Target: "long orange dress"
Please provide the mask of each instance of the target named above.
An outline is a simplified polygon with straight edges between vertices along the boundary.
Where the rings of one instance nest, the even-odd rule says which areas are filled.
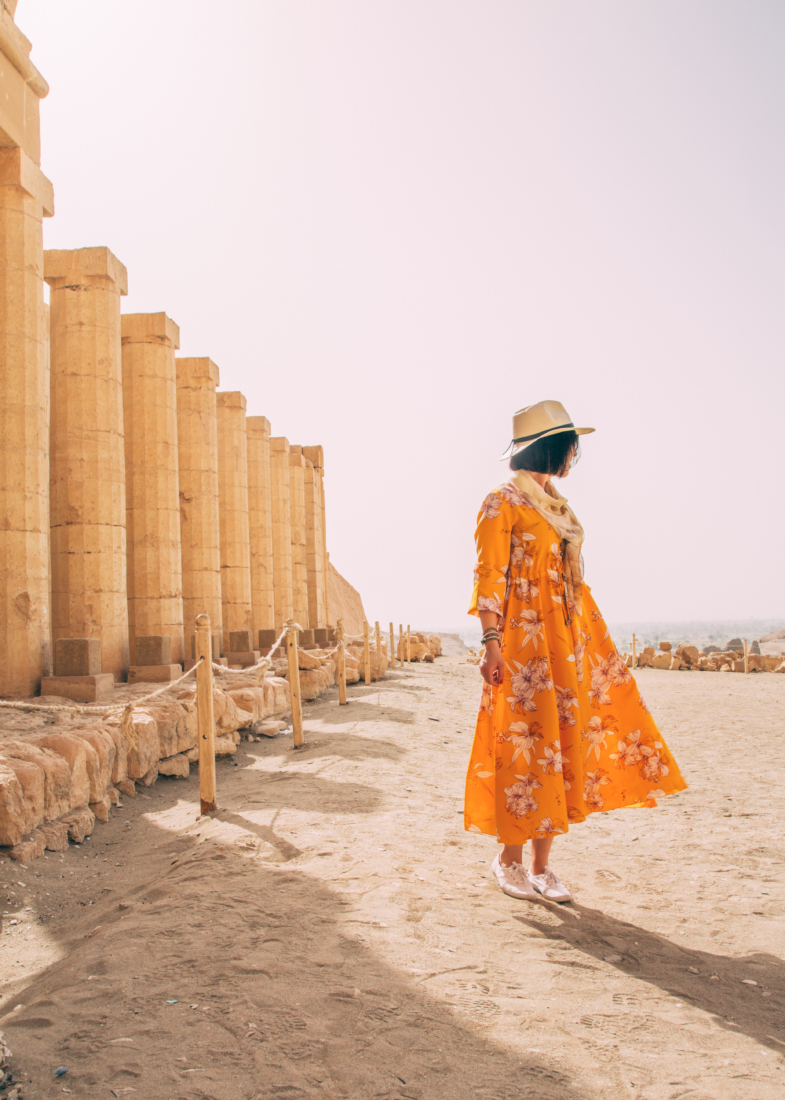
[[[627,807],[656,806],[656,799],[687,787],[623,659],[619,655],[587,585],[583,586],[581,614],[567,604],[560,537],[513,483],[499,487],[485,499],[478,518],[475,586],[469,614],[487,610],[499,613],[505,676],[501,686],[484,685],[466,782],[465,829],[495,835],[500,842],[512,845],[567,832],[570,823],[583,821],[589,813]]]

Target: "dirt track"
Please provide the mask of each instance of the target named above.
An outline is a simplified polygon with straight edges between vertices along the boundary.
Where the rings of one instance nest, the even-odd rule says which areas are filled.
[[[287,738],[240,747],[235,764],[219,764],[219,820],[197,821],[198,780],[163,781],[129,801],[81,847],[23,866],[0,860],[0,893],[5,911],[0,948],[0,1019],[25,1099],[126,1096],[132,1100],[298,1100],[305,1097],[512,1100],[522,1096],[552,1100],[779,1100],[785,1093],[785,889],[782,870],[784,677],[642,671],[638,681],[692,787],[656,809],[597,815],[556,842],[552,861],[577,898],[571,907],[513,901],[501,894],[487,872],[496,844],[462,830],[462,786],[479,689],[477,669],[450,657],[374,686],[350,688],[351,705],[339,710],[335,695],[306,708],[306,747],[294,753]]]

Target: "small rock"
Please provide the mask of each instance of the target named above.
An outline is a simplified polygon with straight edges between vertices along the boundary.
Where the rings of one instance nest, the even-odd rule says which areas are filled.
[[[611,963],[618,963],[622,961],[622,956],[618,955],[610,955],[604,957],[604,961]]]
[[[64,1075],[68,1072],[67,1067],[63,1066],[58,1066],[54,1071],[54,1076],[59,1077]]]

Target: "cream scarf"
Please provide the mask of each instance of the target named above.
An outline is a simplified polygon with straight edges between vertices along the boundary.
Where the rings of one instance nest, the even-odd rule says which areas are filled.
[[[582,614],[583,564],[581,550],[584,538],[583,528],[564,497],[558,493],[549,479],[544,489],[535,481],[528,471],[520,470],[511,475],[510,484],[527,497],[530,504],[556,531],[564,543],[565,582],[568,604],[573,605],[578,614]]]

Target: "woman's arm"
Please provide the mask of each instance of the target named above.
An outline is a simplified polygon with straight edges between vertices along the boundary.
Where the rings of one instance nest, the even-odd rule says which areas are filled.
[[[479,667],[481,674],[486,682],[494,687],[503,682],[504,672],[504,665],[499,642],[490,639],[485,646],[485,651]],[[479,611],[479,617],[484,634],[490,629],[498,627],[499,617],[496,613],[487,611]]]

